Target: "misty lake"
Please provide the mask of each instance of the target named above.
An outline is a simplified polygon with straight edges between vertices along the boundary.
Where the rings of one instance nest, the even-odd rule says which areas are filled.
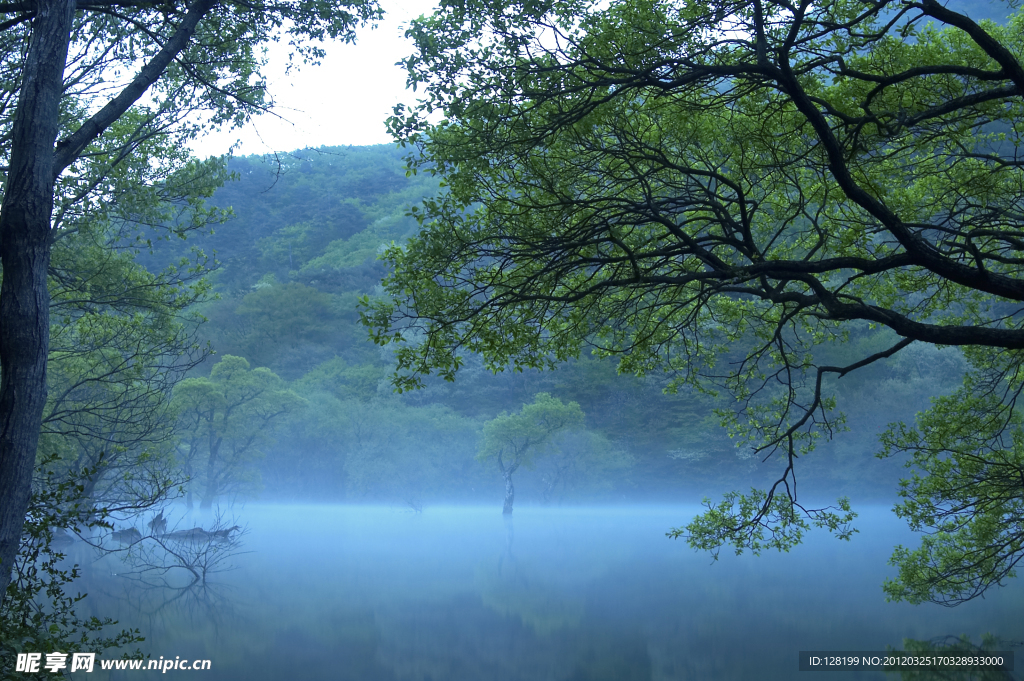
[[[697,507],[518,508],[510,521],[502,517],[499,507],[427,507],[420,513],[389,507],[250,505],[234,513],[247,530],[232,570],[213,575],[205,588],[177,589],[151,587],[111,574],[119,569],[110,558],[87,566],[82,586],[90,592],[88,610],[140,630],[147,640],[139,647],[154,657],[209,658],[213,667],[202,678],[224,680],[336,679],[350,681],[643,681],[801,678],[884,679],[882,672],[800,673],[796,668],[799,650],[902,650],[904,639],[926,640],[964,633],[977,643],[986,631],[1006,640],[1024,640],[1024,590],[1019,581],[957,608],[886,603],[880,584],[893,570],[885,564],[895,543],[916,544],[915,538],[887,507],[861,507],[857,534],[848,544],[816,531],[789,554],[723,555],[717,563],[664,534],[691,519]],[[151,672],[113,672],[111,678],[155,678]],[[191,672],[171,670],[166,678],[190,676]]]

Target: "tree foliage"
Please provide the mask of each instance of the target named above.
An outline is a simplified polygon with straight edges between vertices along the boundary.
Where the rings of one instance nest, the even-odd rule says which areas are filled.
[[[955,599],[998,583],[1021,555],[1019,541],[1002,542],[975,562],[973,550],[1006,531],[1018,538],[1020,488],[1005,490],[1002,475],[1022,475],[1021,461],[1007,435],[1021,387],[1024,220],[1024,165],[1018,151],[1024,131],[1024,13],[980,23],[933,0],[826,0],[822,2],[643,0],[442,2],[438,11],[411,24],[417,51],[406,60],[410,84],[427,92],[415,107],[398,107],[389,125],[399,142],[416,148],[410,164],[443,177],[447,191],[418,210],[422,233],[384,255],[395,271],[384,284],[390,299],[371,303],[364,317],[379,344],[399,343],[397,387],[414,388],[431,371],[452,379],[468,353],[480,353],[492,369],[553,366],[587,351],[617,358],[620,372],[671,375],[671,389],[685,385],[734,398],[733,408],[720,412],[733,437],[779,467],[775,483],[763,490],[729,496],[678,533],[700,548],[791,547],[808,521],[848,538],[853,513],[844,499],[835,507],[807,508],[797,499],[797,461],[843,425],[833,395],[842,377],[921,343],[965,348],[969,366],[964,390],[934,406],[928,420],[960,410],[1003,414],[969,443],[947,428],[937,448],[912,434],[894,440],[924,477],[905,488],[910,496],[902,510],[916,527],[934,529],[921,554],[895,554],[903,569],[893,597]],[[833,363],[850,332],[887,328],[894,338],[886,348]],[[976,402],[971,389],[980,382],[992,387],[992,400]],[[957,526],[937,509],[956,510]],[[951,466],[952,483],[935,479]]]
[[[121,631],[111,636],[110,627],[117,623],[109,618],[86,617],[80,614],[78,606],[86,594],[69,595],[70,587],[81,574],[79,565],[68,566],[66,551],[73,536],[67,529],[85,534],[96,528],[109,527],[107,513],[85,514],[80,505],[83,490],[79,480],[53,470],[54,457],[50,455],[41,462],[45,471],[37,482],[25,526],[25,537],[21,544],[6,597],[0,609],[0,649],[3,653],[0,670],[4,679],[41,679],[46,677],[45,671],[34,674],[15,672],[15,663],[18,653],[28,650],[50,653],[100,652],[120,648],[143,641],[138,629]],[[85,479],[93,472],[85,468]]]
[[[337,410],[333,416],[341,433],[331,446],[344,460],[344,483],[349,499],[375,498],[404,504],[419,511],[425,502],[450,498],[458,491],[458,484],[481,477],[474,457],[479,427],[477,423],[439,405],[413,409],[394,397],[387,399],[334,401]]]
[[[541,498],[544,503],[560,503],[582,493],[592,493],[599,490],[622,487],[623,477],[634,464],[634,457],[623,452],[604,436],[590,430],[581,428],[561,432],[554,436],[548,454],[534,463],[534,474],[541,486]]]
[[[884,455],[911,454],[907,465],[914,469],[908,479],[901,481],[896,514],[906,519],[913,530],[926,532],[918,549],[897,547],[891,562],[899,568],[898,578],[886,582],[885,589],[889,598],[919,603],[928,599],[954,605],[982,594],[991,585],[1015,576],[1015,567],[1024,557],[1024,494],[1022,490],[1024,466],[1024,427],[1019,413],[1013,409],[1015,381],[971,374],[957,393],[935,399],[931,409],[919,415],[915,428],[897,423],[883,435]],[[993,353],[973,351],[976,363],[986,362],[980,355]]]
[[[251,491],[256,483],[252,462],[264,456],[263,449],[283,419],[304,406],[304,400],[288,389],[278,376],[266,368],[249,369],[249,363],[244,358],[226,355],[213,367],[209,378],[188,378],[175,385],[172,407],[177,414],[180,431],[179,458],[189,476],[197,478],[202,484],[202,508],[210,508],[219,495]]]
[[[30,498],[32,473],[46,403],[50,330],[49,269],[53,245],[83,217],[130,216],[134,207],[158,200],[174,174],[192,165],[186,143],[207,127],[238,124],[269,105],[260,71],[266,62],[264,43],[286,39],[299,59],[316,61],[323,53],[317,42],[326,38],[352,40],[356,26],[380,15],[373,0],[233,2],[229,0],[166,2],[40,0],[2,4],[0,27],[0,155],[5,175],[0,221],[0,257],[3,281],[0,287],[0,510],[0,600],[4,594]]]
[[[505,481],[504,514],[512,513],[514,498],[513,474],[522,466],[530,467],[535,457],[544,452],[552,437],[557,433],[583,425],[584,415],[577,402],[566,403],[546,393],[539,393],[517,413],[503,413],[486,423],[483,428],[483,441],[478,458],[482,461],[494,460]]]
[[[125,216],[83,216],[63,228],[52,254],[49,277],[51,324],[48,370],[49,398],[43,416],[41,454],[58,454],[64,475],[83,484],[81,503],[85,509],[127,507],[143,498],[143,508],[173,486],[170,455],[174,418],[169,407],[172,386],[208,354],[195,336],[201,318],[191,308],[208,295],[206,257],[198,251],[159,272],[149,272],[134,260],[138,251],[150,243],[143,225],[172,219],[182,237],[222,218],[217,211],[206,210],[197,200],[209,196],[225,177],[220,162],[196,164],[172,179],[173,186],[163,187],[163,199],[136,196],[130,222]],[[171,207],[166,199],[176,195],[184,205],[192,198],[192,208]],[[92,474],[80,479],[87,468]]]

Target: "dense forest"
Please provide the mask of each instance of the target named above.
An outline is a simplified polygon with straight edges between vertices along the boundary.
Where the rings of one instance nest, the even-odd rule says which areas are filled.
[[[579,404],[585,421],[552,437],[516,476],[517,493],[523,501],[552,504],[618,500],[680,501],[698,499],[767,478],[777,472],[752,455],[750,447],[731,438],[715,410],[729,407],[724,398],[690,391],[666,392],[672,376],[618,374],[614,362],[587,355],[550,371],[491,372],[472,354],[454,383],[434,378],[422,389],[397,394],[390,381],[395,367],[390,349],[374,346],[359,318],[361,296],[380,296],[379,280],[388,272],[377,256],[385,245],[401,241],[418,230],[410,209],[440,190],[430,173],[407,174],[401,149],[385,146],[305,149],[282,156],[233,158],[228,167],[234,177],[209,200],[233,216],[211,232],[184,240],[159,241],[138,256],[153,272],[197,248],[215,260],[210,298],[194,307],[205,319],[197,334],[214,351],[174,393],[180,402],[188,391],[231,389],[216,367],[239,362],[238,378],[263,368],[279,402],[287,394],[290,405],[271,415],[260,410],[236,423],[218,461],[211,465],[209,448],[197,442],[178,445],[192,472],[188,494],[210,501],[246,498],[365,501],[418,505],[446,501],[500,502],[502,478],[494,461],[480,461],[485,426],[502,414],[517,413],[539,393]],[[892,362],[842,379],[839,407],[848,417],[846,434],[819,447],[800,472],[809,495],[844,493],[863,500],[893,495],[902,462],[876,460],[877,436],[893,419],[911,419],[940,385],[953,386],[962,368],[958,353],[923,347]],[[886,335],[863,327],[846,346],[835,347],[835,362],[886,344]]]

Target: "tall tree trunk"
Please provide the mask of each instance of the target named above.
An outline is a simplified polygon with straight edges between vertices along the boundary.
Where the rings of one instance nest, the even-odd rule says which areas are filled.
[[[205,492],[199,507],[201,511],[206,511],[211,509],[214,501],[220,492],[216,482],[208,482]]]
[[[224,439],[218,439],[211,443],[209,458],[207,463],[206,478],[206,482],[203,497],[200,506],[201,511],[211,509],[214,501],[219,493],[219,477],[217,471],[217,464],[219,460],[219,449]]]
[[[193,478],[193,472],[191,454],[185,464],[184,471],[187,480],[186,503],[186,508],[189,513],[194,509],[193,499],[193,493],[192,488],[194,483]]]
[[[0,604],[9,582],[31,494],[31,482],[46,396],[46,368],[49,340],[49,303],[47,277],[50,255],[50,234],[55,176],[54,152],[58,129],[59,106],[75,5],[75,0],[38,0],[15,118],[11,134],[12,148],[7,182],[0,212],[0,261],[3,269],[0,290]]]
[[[505,497],[504,501],[503,514],[509,515],[513,513],[514,492],[514,488],[512,480],[512,470],[504,471],[505,489]]]
[[[82,491],[78,496],[84,503],[85,508],[79,517],[89,522],[96,520],[98,516],[94,496],[98,484],[102,479],[105,472],[100,466],[95,471],[84,480]]]

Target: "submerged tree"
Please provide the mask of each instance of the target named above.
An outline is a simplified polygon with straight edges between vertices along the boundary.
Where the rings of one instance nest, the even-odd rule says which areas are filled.
[[[836,507],[808,508],[797,498],[797,461],[843,424],[831,397],[841,377],[919,343],[962,347],[969,364],[964,390],[937,403],[916,428],[895,428],[885,450],[910,452],[917,473],[901,489],[900,513],[931,533],[919,551],[895,554],[901,572],[891,597],[948,601],[977,594],[1008,576],[1024,554],[1023,424],[1015,405],[1024,385],[1024,163],[1018,150],[1024,133],[1024,13],[1001,25],[975,21],[932,0],[824,0],[820,2],[651,0],[537,2],[448,2],[409,28],[418,50],[406,60],[410,84],[428,92],[414,109],[398,108],[389,125],[399,141],[420,150],[411,167],[443,175],[448,193],[423,205],[421,235],[384,255],[395,271],[384,283],[389,297],[364,312],[378,343],[399,343],[397,387],[415,387],[426,372],[453,378],[466,352],[481,353],[491,368],[552,366],[588,350],[617,359],[622,372],[672,374],[674,385],[734,395],[735,410],[722,414],[731,433],[779,468],[776,482],[766,489],[730,495],[676,534],[708,550],[789,549],[812,523],[849,538],[853,514],[845,497]],[[840,362],[833,360],[850,329],[879,328],[892,339],[887,348]],[[968,414],[984,427],[969,433],[954,413]]]
[[[524,405],[518,413],[509,414],[503,413],[485,424],[483,430],[483,445],[478,457],[482,461],[495,459],[505,484],[503,514],[512,514],[515,493],[512,476],[523,465],[530,466],[535,455],[539,454],[554,435],[567,429],[582,426],[584,415],[578,403],[572,402],[566,404],[546,393],[538,393],[532,403]]]

